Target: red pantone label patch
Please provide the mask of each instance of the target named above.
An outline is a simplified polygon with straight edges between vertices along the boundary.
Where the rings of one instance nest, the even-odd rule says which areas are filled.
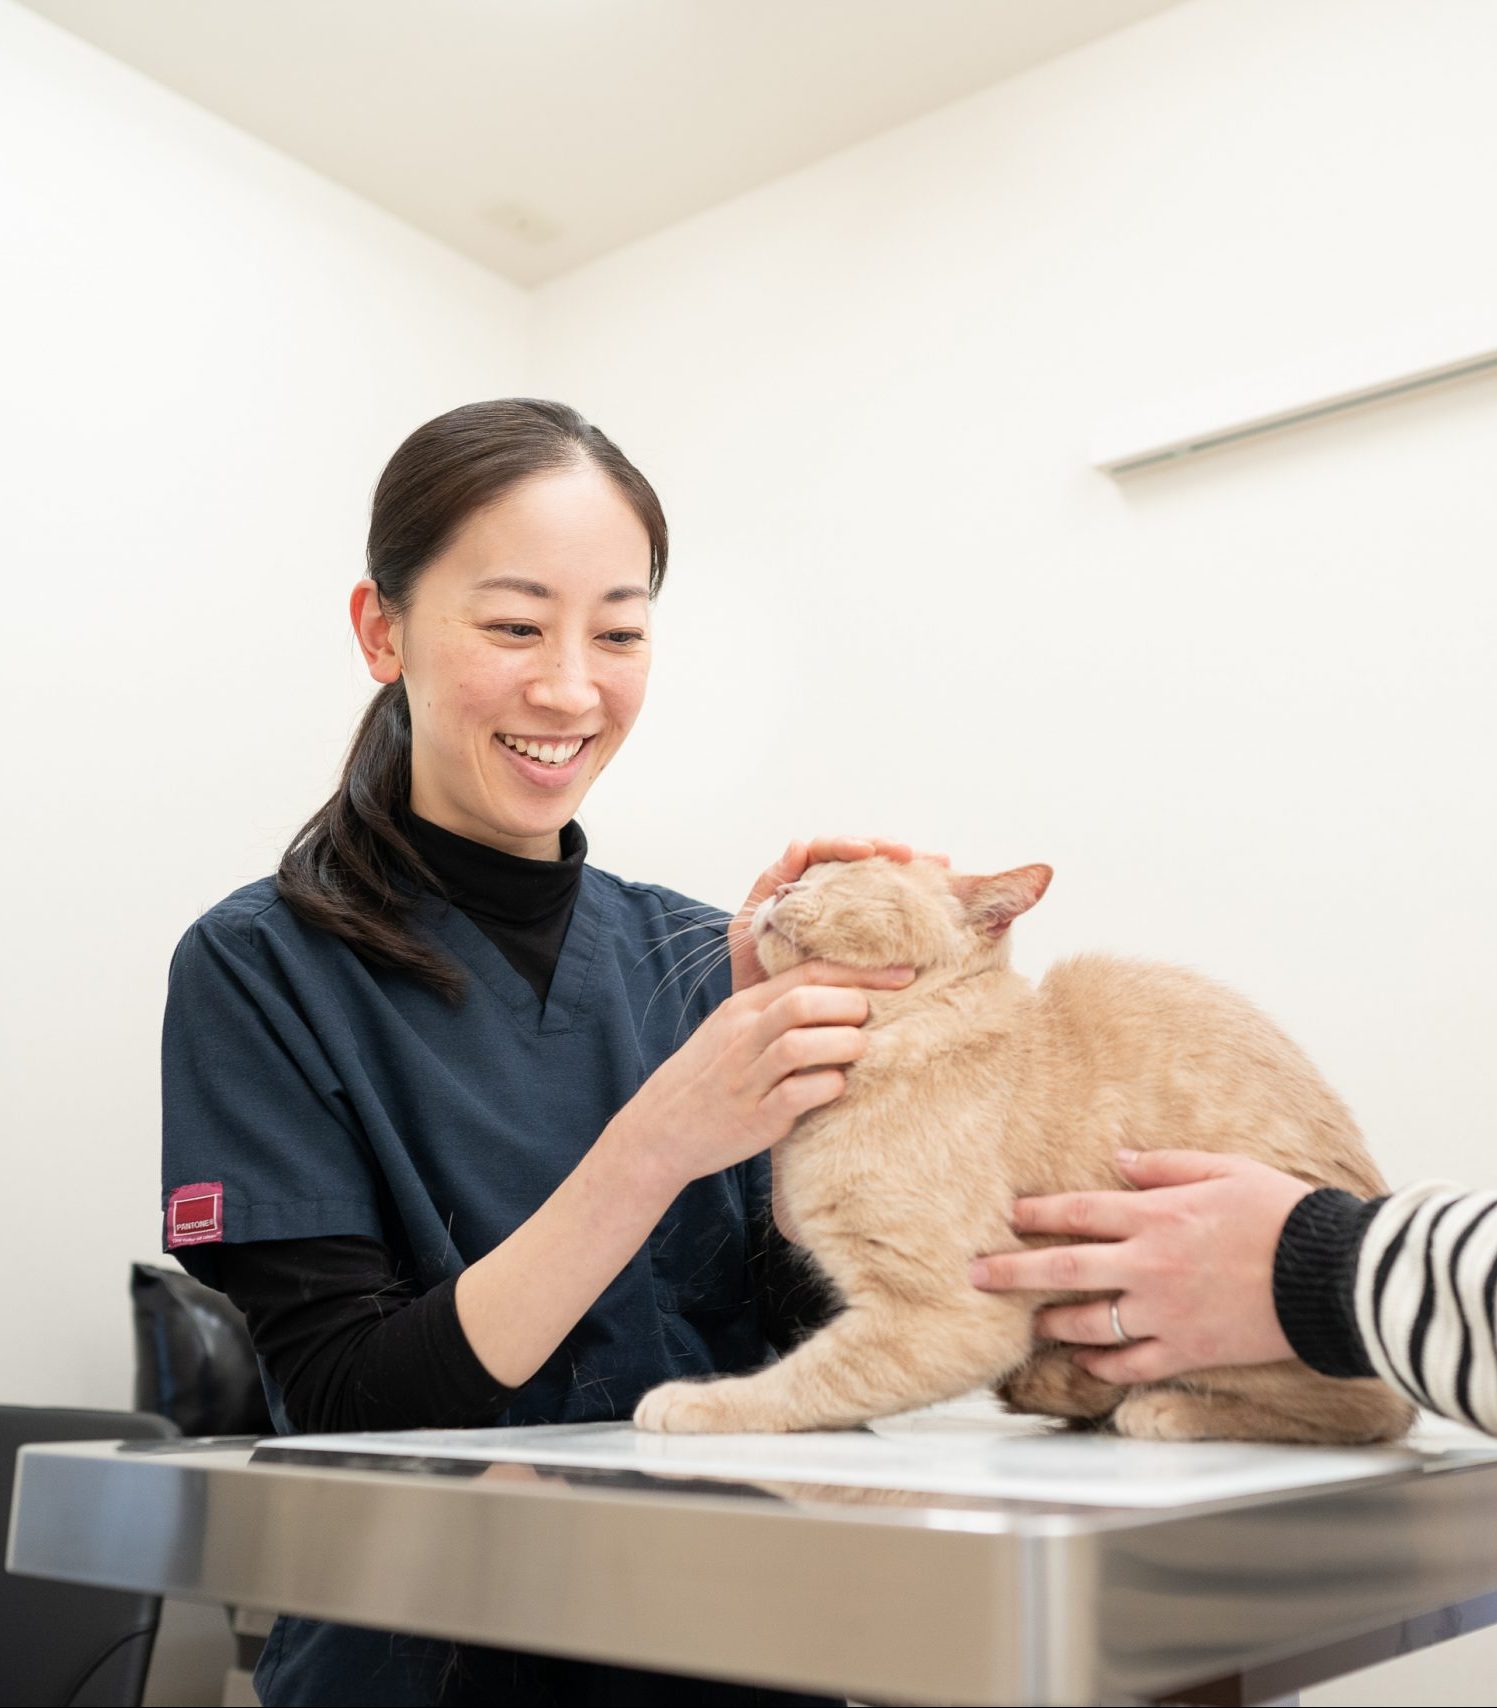
[[[168,1249],[223,1240],[223,1186],[221,1182],[183,1185],[174,1190],[169,1197],[166,1210],[166,1245]]]

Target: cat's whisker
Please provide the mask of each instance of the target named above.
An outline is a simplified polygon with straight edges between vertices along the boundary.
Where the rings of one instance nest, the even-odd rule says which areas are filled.
[[[705,904],[693,904],[705,916],[704,923],[721,922],[729,921],[736,916],[727,910],[709,906]],[[688,910],[684,908],[664,909],[668,917],[684,917]]]
[[[705,909],[702,916],[690,921],[690,924],[702,927],[722,926],[730,922],[734,916],[721,909]],[[686,909],[668,909],[666,914],[672,918],[685,917]],[[660,941],[660,938],[651,938],[650,941]]]
[[[664,975],[664,982],[668,983],[685,969],[690,968],[694,962],[714,953],[723,946],[723,939],[720,934],[715,934],[709,942],[692,946],[675,960],[670,971]]]
[[[688,973],[696,971],[704,958],[709,962],[705,976],[709,976],[712,970],[732,953],[716,938],[712,943],[697,946],[686,955],[680,958],[668,973],[663,976],[650,996],[640,1022],[647,1017],[654,1002],[671,984]]]
[[[731,949],[724,948],[718,959],[707,966],[685,995],[681,1019],[685,1020],[685,1012],[689,1007],[697,991],[702,985],[717,969],[731,958]],[[681,1022],[679,1019],[675,1036],[679,1035]]]
[[[636,968],[645,960],[664,949],[666,945],[693,931],[710,931],[716,933],[721,930],[721,926],[715,922],[703,921],[686,925],[659,938],[647,939],[653,946],[632,965]]]

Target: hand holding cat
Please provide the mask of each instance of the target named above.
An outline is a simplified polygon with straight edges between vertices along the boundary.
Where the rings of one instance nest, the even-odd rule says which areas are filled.
[[[844,1068],[864,1054],[869,1001],[863,989],[901,989],[914,979],[911,967],[863,969],[812,959],[727,998],[648,1079],[608,1125],[607,1134],[631,1148],[641,1167],[676,1191],[695,1179],[732,1167],[779,1142],[806,1111],[833,1102],[846,1087]]]
[[[1313,1189],[1303,1181],[1248,1158],[1182,1150],[1118,1153],[1118,1168],[1133,1185],[1152,1190],[1074,1193],[1015,1200],[1011,1222],[1020,1234],[1056,1234],[1110,1242],[1066,1245],[980,1258],[973,1265],[973,1283],[983,1290],[1094,1291],[1114,1296],[1128,1343],[1118,1346],[1109,1298],[1049,1307],[1036,1317],[1036,1334],[1047,1340],[1081,1343],[1074,1362],[1102,1381],[1124,1384],[1148,1382],[1203,1368],[1273,1362],[1294,1356],[1275,1313],[1271,1284],[1276,1246],[1291,1209]]]
[[[901,862],[927,857],[949,865],[949,857],[942,854],[922,854],[908,844],[875,838],[823,837],[806,842],[792,841],[778,861],[761,874],[729,928],[728,936],[732,949],[732,984],[735,994],[764,981],[766,974],[756,955],[750,923],[759,905],[783,884],[797,882],[811,865],[837,860],[852,861],[878,855]]]

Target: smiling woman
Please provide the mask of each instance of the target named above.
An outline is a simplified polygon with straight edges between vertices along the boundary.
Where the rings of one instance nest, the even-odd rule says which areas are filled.
[[[417,973],[455,999],[464,985],[460,972],[405,927],[414,894],[430,878],[403,822],[407,806],[423,819],[510,854],[557,859],[560,829],[627,735],[642,702],[648,670],[648,607],[663,583],[668,553],[668,525],[652,487],[608,438],[564,405],[536,400],[499,400],[458,408],[416,430],[392,456],[374,494],[366,576],[353,591],[350,614],[371,674],[382,685],[355,735],[339,790],[298,835],[278,872],[278,893],[304,919],[338,935],[372,959]],[[585,744],[570,764],[555,768],[555,744],[580,737]],[[534,755],[510,757],[521,738]]]
[[[373,576],[360,583],[352,596],[352,618],[372,674],[384,683],[404,682],[412,723],[412,808],[421,816],[510,853],[541,859],[558,858],[557,797],[573,809],[625,739],[642,704],[648,671],[648,573],[665,555],[662,523],[659,555],[644,520],[610,474],[585,461],[527,477],[470,516],[428,565],[414,594],[392,611]]]
[[[422,427],[398,449],[375,490],[366,575],[351,594],[352,623],[377,691],[353,742],[337,792],[300,832],[276,875],[230,895],[191,926],[173,959],[163,1044],[165,1245],[245,1311],[279,1429],[312,1431],[627,1419],[642,1392],[664,1381],[755,1368],[813,1321],[786,1308],[808,1290],[772,1223],[769,1151],[805,1110],[837,1099],[863,1046],[864,988],[903,983],[908,975],[807,963],[770,980],[726,915],[659,885],[624,881],[591,865],[575,812],[636,722],[649,674],[650,607],[666,569],[667,528],[653,489],[610,441],[563,404],[510,399],[461,408]],[[282,1618],[255,1675],[263,1703],[773,1702],[777,1694]],[[738,919],[814,861],[911,852],[880,842],[796,842],[759,878]]]

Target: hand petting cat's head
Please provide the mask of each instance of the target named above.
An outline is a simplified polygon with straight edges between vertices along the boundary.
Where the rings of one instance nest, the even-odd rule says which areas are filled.
[[[771,976],[807,959],[820,958],[860,967],[910,965],[918,969],[1005,965],[1008,959],[1007,926],[1041,899],[1053,874],[1050,866],[1032,865],[990,876],[955,875],[936,862],[918,859],[906,863],[874,857],[812,865],[797,883],[786,885],[759,906],[752,923],[758,957]]]

